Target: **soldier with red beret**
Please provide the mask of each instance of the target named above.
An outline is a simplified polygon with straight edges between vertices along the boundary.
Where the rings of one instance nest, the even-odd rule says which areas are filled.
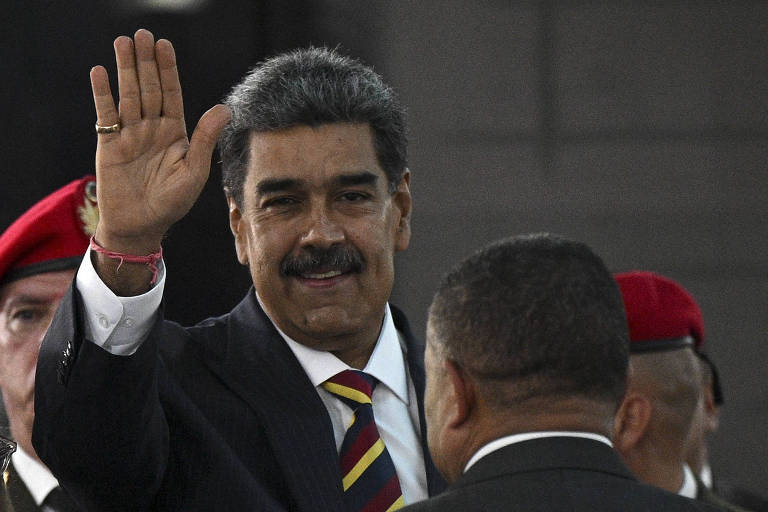
[[[70,284],[98,222],[94,176],[85,176],[62,187],[35,204],[0,235],[0,387],[11,433],[17,444],[17,449],[4,477],[14,512],[46,510],[55,511],[77,510],[59,487],[56,479],[39,459],[31,443],[34,409],[34,392],[35,370],[41,342],[61,298]]]
[[[745,510],[727,502],[710,491],[687,463],[694,444],[702,442],[707,422],[716,419],[707,407],[706,392],[715,400],[722,401],[719,384],[711,379],[713,367],[701,350],[704,339],[704,330],[701,310],[690,293],[673,280],[651,272],[635,271],[615,275],[625,305],[630,336],[631,371],[627,393],[617,414],[614,429],[614,444],[632,471],[643,481],[690,498],[700,500],[730,511]]]

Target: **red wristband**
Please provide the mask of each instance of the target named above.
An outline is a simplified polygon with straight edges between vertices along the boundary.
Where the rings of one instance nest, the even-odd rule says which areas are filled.
[[[141,263],[146,264],[153,273],[153,277],[150,284],[154,284],[157,279],[157,275],[159,271],[157,264],[162,258],[162,248],[156,253],[149,254],[145,256],[132,255],[110,251],[102,247],[96,243],[93,237],[90,238],[90,248],[96,252],[106,255],[107,257],[121,260],[116,270],[119,270],[121,265],[125,262],[132,263]]]

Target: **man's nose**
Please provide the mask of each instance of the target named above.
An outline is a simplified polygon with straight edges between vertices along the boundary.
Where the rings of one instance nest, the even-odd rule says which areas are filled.
[[[333,219],[325,207],[316,207],[309,213],[305,230],[301,240],[302,246],[327,247],[340,242],[344,241],[344,231],[342,225],[337,221]]]

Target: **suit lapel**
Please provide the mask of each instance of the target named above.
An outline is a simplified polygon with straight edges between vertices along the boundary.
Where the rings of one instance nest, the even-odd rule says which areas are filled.
[[[263,425],[278,464],[294,498],[302,510],[343,510],[343,492],[341,484],[340,470],[330,418],[314,387],[291,351],[258,304],[252,288],[246,297],[232,312],[228,320],[228,333],[225,350],[218,374],[251,408]]]
[[[338,458],[330,419],[322,401],[292,352],[258,304],[252,288],[244,300],[233,310],[228,320],[228,335],[220,362],[210,361],[213,370],[249,405],[264,427],[272,449],[293,495],[302,510],[345,511]],[[413,336],[404,313],[391,306],[395,325],[405,338],[407,347],[407,363],[417,396],[422,444],[426,470],[429,495],[436,495],[445,488],[445,482],[434,467],[426,443],[426,426],[423,403],[425,382],[423,360],[423,347]]]

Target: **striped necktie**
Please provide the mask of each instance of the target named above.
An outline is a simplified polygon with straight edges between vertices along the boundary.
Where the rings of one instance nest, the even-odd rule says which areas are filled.
[[[380,436],[374,420],[371,397],[377,382],[375,378],[363,372],[354,370],[345,370],[323,383],[323,388],[333,394],[353,410],[353,419],[345,434],[340,453],[340,462],[345,499],[350,512],[388,512],[397,510],[405,505],[398,478],[391,458]]]

